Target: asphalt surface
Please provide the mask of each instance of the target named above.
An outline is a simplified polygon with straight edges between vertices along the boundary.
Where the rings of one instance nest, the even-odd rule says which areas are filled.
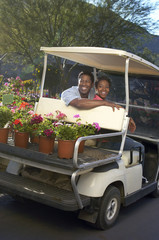
[[[92,228],[77,218],[76,213],[65,212],[46,206],[32,202],[22,203],[19,202],[7,195],[0,194],[0,240],[68,240],[132,240],[159,240],[159,199],[152,198],[148,196],[126,208],[122,208],[118,219],[116,223],[112,228],[105,231],[100,231]]]

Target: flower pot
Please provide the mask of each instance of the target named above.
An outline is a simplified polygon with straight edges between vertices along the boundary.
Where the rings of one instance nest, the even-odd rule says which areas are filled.
[[[84,140],[80,142],[78,150],[78,153],[83,153],[84,150],[85,140]]]
[[[52,154],[54,149],[54,144],[55,138],[52,138],[44,136],[40,136],[39,139],[39,151],[43,153],[50,154]]]
[[[61,158],[69,159],[73,157],[75,142],[75,140],[60,140],[59,138],[58,143],[58,157]]]
[[[85,140],[84,140],[80,142],[78,150],[78,153],[83,153],[84,150]],[[78,139],[78,138],[77,137],[77,139]]]
[[[39,144],[39,136],[35,136],[34,134],[31,134],[30,139],[31,143],[32,143],[35,144],[33,143]]]
[[[27,148],[28,144],[29,137],[29,133],[27,132],[21,132],[15,131],[14,139],[15,145],[15,146],[23,148]]]
[[[6,144],[8,140],[9,128],[0,128],[0,141],[1,143],[5,143]]]

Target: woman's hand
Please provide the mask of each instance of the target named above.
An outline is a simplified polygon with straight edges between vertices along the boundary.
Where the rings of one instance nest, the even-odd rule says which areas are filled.
[[[123,107],[117,104],[110,102],[108,102],[107,106],[113,107],[112,108],[114,112],[116,107],[119,111],[120,108],[124,108]]]

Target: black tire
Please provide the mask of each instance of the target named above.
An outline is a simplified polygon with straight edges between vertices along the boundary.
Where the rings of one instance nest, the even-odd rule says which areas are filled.
[[[159,176],[158,176],[156,189],[153,191],[151,195],[153,196],[151,197],[158,198],[159,196]]]
[[[104,230],[111,227],[115,222],[118,216],[120,208],[121,202],[121,198],[119,189],[113,186],[110,186],[106,191],[103,197],[101,203],[99,207],[99,212],[96,223],[96,227],[99,229]]]

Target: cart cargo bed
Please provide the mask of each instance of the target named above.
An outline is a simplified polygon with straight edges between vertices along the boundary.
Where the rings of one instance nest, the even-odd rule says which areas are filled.
[[[18,176],[4,172],[0,172],[0,189],[1,191],[12,195],[15,196],[17,195],[23,197],[42,203],[56,208],[68,211],[74,211],[78,209],[79,209],[79,207],[76,200],[73,192],[55,187],[44,183],[26,178],[22,178],[21,176]],[[80,195],[81,200],[84,207],[90,203],[90,198]]]

